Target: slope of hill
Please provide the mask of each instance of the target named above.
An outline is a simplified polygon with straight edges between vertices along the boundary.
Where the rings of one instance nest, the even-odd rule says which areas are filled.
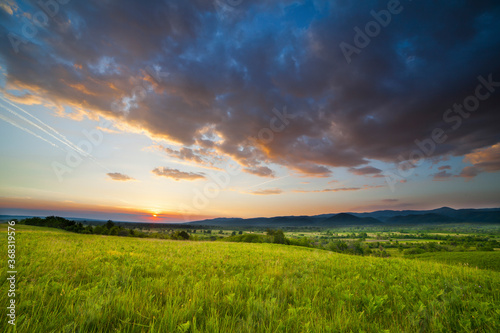
[[[496,272],[401,258],[388,259],[352,256],[293,246],[270,244],[171,241],[77,234],[56,230],[47,232],[34,227],[20,225],[17,230],[21,243],[18,265],[22,275],[16,290],[23,297],[16,298],[17,332],[254,332],[418,332],[425,326],[427,331],[462,332],[499,332],[498,307],[500,275]],[[0,331],[9,332],[6,317],[0,321]],[[9,304],[8,295],[0,292],[0,304]],[[0,260],[7,261],[7,251],[1,251]],[[7,238],[3,237],[0,244],[6,249]],[[0,225],[1,233],[6,232],[6,225]]]
[[[482,209],[461,209],[457,210],[447,207],[444,207],[432,210],[405,210],[401,211],[389,210],[385,210],[363,213],[352,213],[324,214],[313,216],[285,216],[269,217],[247,218],[223,218],[225,217],[182,223],[175,223],[180,227],[184,226],[197,227],[207,226],[214,227],[237,228],[241,227],[272,228],[294,227],[298,228],[305,227],[316,227],[357,226],[364,225],[371,226],[386,223],[392,225],[400,224],[403,225],[425,223],[423,224],[438,223],[500,223],[500,208]],[[87,222],[91,224],[98,224],[105,223],[105,220],[74,218],[68,218],[80,222]],[[0,215],[0,221],[6,221],[15,218],[20,219],[28,216],[4,216]],[[127,222],[113,221],[121,225],[130,225],[134,223],[140,226],[146,222]],[[173,225],[173,223],[153,223],[156,225]]]
[[[403,216],[396,216],[389,218],[386,222],[390,224],[435,224],[465,222],[458,219],[443,215],[434,213],[428,213],[426,214],[414,214]]]
[[[484,209],[463,209],[457,210],[447,207],[443,207],[432,210],[412,210],[396,211],[388,210],[365,213],[351,213],[354,215],[360,217],[373,217],[385,222],[392,218],[413,215],[440,214],[439,215],[452,218],[457,221],[468,222],[493,223],[500,222],[500,208]]]
[[[354,225],[352,226],[359,225],[364,225],[381,224],[382,222],[372,217],[358,217],[351,214],[345,213],[340,213],[327,218],[320,222],[321,226],[335,226]]]
[[[403,225],[412,224],[453,223],[461,223],[465,222],[474,223],[500,223],[500,209],[496,208],[492,209],[465,209],[457,210],[447,207],[443,207],[438,209],[421,211],[413,210],[396,211],[390,210],[377,211],[368,213],[350,213],[324,214],[313,216],[285,216],[265,218],[266,217],[245,219],[237,218],[220,218],[209,220],[190,222],[187,224],[198,225],[229,227],[268,227],[272,228],[287,227],[320,227],[353,226],[368,225],[366,226],[381,225],[385,223],[392,225],[399,224]]]

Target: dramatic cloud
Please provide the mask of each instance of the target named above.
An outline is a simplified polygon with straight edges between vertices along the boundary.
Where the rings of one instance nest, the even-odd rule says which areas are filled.
[[[104,116],[122,124],[124,128],[180,144],[184,149],[164,151],[172,157],[199,163],[208,158],[230,158],[236,160],[246,172],[263,177],[274,177],[273,163],[312,177],[329,177],[334,167],[348,167],[352,173],[377,176],[367,165],[370,160],[394,162],[401,156],[406,160],[417,147],[416,140],[430,140],[434,129],[441,128],[446,131],[446,142],[428,149],[427,157],[460,156],[500,143],[500,89],[495,82],[481,89],[489,97],[480,102],[477,110],[465,118],[449,109],[475,93],[479,75],[486,81],[500,82],[500,3],[493,1],[437,1],[402,2],[403,10],[348,64],[339,46],[342,42],[354,44],[355,26],[363,27],[371,20],[370,11],[384,9],[380,1],[245,1],[238,7],[226,6],[223,1],[170,1],[166,2],[114,1],[71,1],[63,5],[45,27],[38,27],[35,36],[23,37],[23,17],[30,17],[41,9],[28,1],[19,5],[10,0],[0,6],[0,63],[5,75],[6,89],[22,101],[52,103],[60,115],[74,118]],[[477,167],[485,171],[493,171],[495,163]],[[210,149],[210,157],[203,155],[201,149]]]
[[[135,179],[124,174],[118,173],[107,173],[107,177],[108,175],[112,180],[119,181],[130,181]]]
[[[497,144],[490,147],[483,149],[477,150],[465,156],[465,161],[472,163],[475,167],[480,169],[486,172],[495,172],[500,170],[500,144]]]
[[[177,169],[174,169],[166,167],[160,167],[153,170],[152,169],[152,173],[158,176],[167,177],[167,178],[171,178],[177,181],[182,180],[188,180],[190,181],[202,179],[206,179],[207,178],[203,175],[198,173],[186,172],[181,171]]]
[[[483,172],[495,172],[500,171],[500,143],[495,145],[482,149],[477,150],[465,156],[464,161],[468,162],[473,164],[473,166],[466,166],[458,176],[458,177],[462,177],[468,180],[472,179],[478,175]]]

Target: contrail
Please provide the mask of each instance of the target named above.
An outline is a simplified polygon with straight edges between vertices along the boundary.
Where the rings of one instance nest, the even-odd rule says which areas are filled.
[[[1,99],[11,105],[34,118],[44,125],[49,128],[62,138],[56,136],[45,129],[36,124],[29,120],[24,117],[8,107],[4,105],[2,105],[6,110],[27,122],[33,126],[39,129],[48,135],[77,152],[87,157],[91,156],[87,153],[75,145],[54,129],[44,123],[39,119],[32,115],[28,112],[17,106],[4,98],[4,97],[0,96]]]
[[[14,121],[8,118],[1,114],[0,115],[0,119],[24,131],[38,138],[63,151],[64,151],[64,149],[44,138],[38,135],[26,128],[25,128],[18,124]]]
[[[23,112],[39,122],[40,123],[58,135],[65,141],[69,144],[75,146],[75,145],[62,134],[55,129],[27,111],[20,107],[14,104],[10,101],[4,97],[0,95],[0,99]]]
[[[13,106],[37,120],[45,126],[51,129],[55,133],[62,137],[60,138],[49,132],[45,129],[21,115],[16,112],[5,105],[0,105],[6,109],[6,110],[35,127],[39,129],[48,135],[71,149],[76,152],[92,160],[97,164],[109,172],[111,171],[99,162],[95,157],[88,153],[83,150],[79,147],[74,144],[61,134],[51,127],[36,117],[32,115],[28,112],[17,106],[4,98],[4,97],[0,96],[2,100]]]
[[[291,175],[288,175],[275,179],[270,180],[256,185],[252,186],[247,189],[250,189],[256,187],[272,182],[277,181],[288,177]]]

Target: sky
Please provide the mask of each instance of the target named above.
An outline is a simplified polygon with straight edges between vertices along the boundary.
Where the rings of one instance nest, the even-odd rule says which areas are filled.
[[[281,0],[103,1],[49,0],[44,2],[0,0],[0,215],[46,215],[151,222],[182,222],[217,217],[255,217],[414,209],[500,207],[500,3],[496,1],[371,1]]]

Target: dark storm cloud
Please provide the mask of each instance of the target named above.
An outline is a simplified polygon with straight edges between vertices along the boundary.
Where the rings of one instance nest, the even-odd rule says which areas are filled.
[[[39,8],[22,3],[10,11],[0,7],[0,56],[8,88],[42,96],[53,103],[112,117],[153,135],[167,138],[183,144],[187,150],[166,152],[178,158],[197,161],[194,151],[200,147],[238,160],[247,172],[263,176],[274,176],[273,170],[266,165],[276,163],[310,176],[330,176],[332,167],[349,167],[359,171],[369,160],[396,161],[400,155],[407,159],[416,142],[431,137],[432,130],[438,127],[448,130],[455,124],[442,121],[445,111],[474,93],[480,75],[500,82],[500,4],[492,1],[439,2],[435,1],[401,2],[403,9],[348,65],[339,46],[340,42],[353,43],[356,25],[362,29],[374,18],[369,13],[387,8],[386,1],[349,2],[345,1],[246,1],[237,7],[226,6],[222,1],[152,1],[72,1],[60,7],[58,13],[27,44],[20,44],[18,54],[14,51],[8,37],[9,31],[22,36],[23,12],[34,14]],[[476,149],[490,146],[500,142],[499,90],[480,104],[479,109],[465,119],[428,157],[468,154]],[[285,106],[295,117],[287,122],[283,120],[276,122],[272,140],[249,140],[272,123],[274,107],[281,110]]]

